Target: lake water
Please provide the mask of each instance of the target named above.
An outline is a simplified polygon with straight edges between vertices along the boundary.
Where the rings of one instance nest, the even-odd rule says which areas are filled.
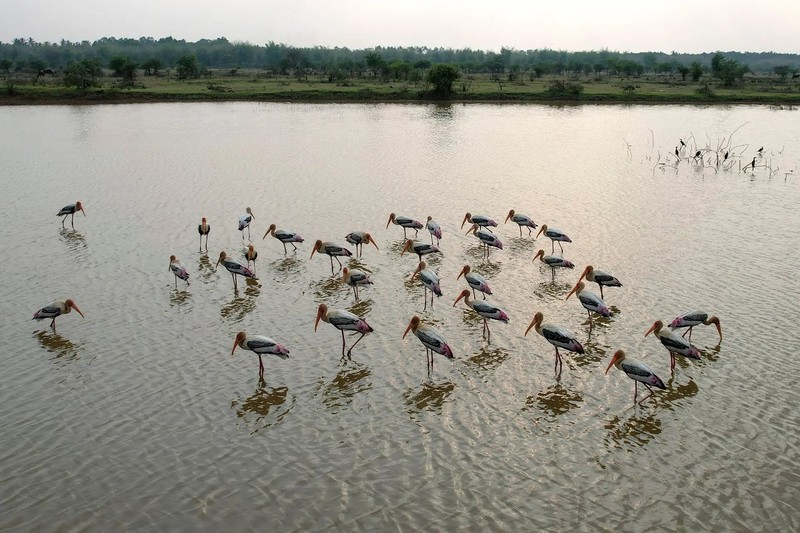
[[[797,305],[800,228],[800,112],[767,107],[460,105],[324,105],[235,103],[0,107],[2,277],[0,407],[0,529],[7,530],[418,530],[799,530],[800,479]],[[441,278],[444,295],[423,313],[422,286],[409,280],[418,258],[401,254],[402,228],[385,225],[390,211],[424,220],[430,214],[443,226],[442,256],[428,262]],[[371,272],[374,286],[361,290],[360,303],[332,271],[327,256],[308,258],[315,239],[338,242],[355,229],[370,231],[378,243],[353,264]],[[692,334],[703,360],[682,360],[671,377],[668,352],[645,330],[695,307],[720,317],[725,338],[720,345],[714,327],[700,326]],[[551,241],[519,237],[517,225],[501,223],[511,207],[572,236],[563,253],[577,268],[552,274],[532,256]],[[488,279],[510,324],[492,323],[491,345],[481,335],[482,320],[455,300],[465,283],[455,277],[467,262]],[[587,263],[618,277],[624,286],[603,291],[615,315],[590,328],[582,306],[566,295]],[[236,221],[251,206],[259,279],[234,290],[227,271],[213,269],[220,250],[241,258],[243,247]],[[340,362],[341,335],[329,323],[313,328],[318,303],[357,312],[376,329],[356,346],[350,362]],[[603,373],[618,348],[650,365],[670,386],[635,408],[631,380],[616,369]],[[575,333],[586,348],[585,356],[567,355],[560,378],[553,373],[553,349],[539,334],[523,335],[535,312]],[[422,343],[402,333],[414,313],[438,327],[457,354],[452,362],[438,355],[429,378]],[[258,359],[249,351],[229,352],[239,330],[273,337],[292,350],[288,361],[265,355],[266,382],[258,381]],[[495,217],[505,247],[484,260],[476,239],[459,228],[466,211]],[[30,318],[41,305],[71,297],[84,313],[59,317],[56,331]],[[275,238],[260,239],[270,223],[299,232],[307,240],[287,255]],[[55,212],[78,199],[86,210],[64,231]],[[172,253],[191,271],[191,286],[177,285],[167,267]],[[199,253],[197,226],[204,215],[212,226],[208,255]],[[730,168],[716,167],[713,154],[732,134]],[[678,164],[670,157],[681,138],[687,145]],[[756,169],[740,170],[756,156]],[[701,148],[704,163],[689,157]]]

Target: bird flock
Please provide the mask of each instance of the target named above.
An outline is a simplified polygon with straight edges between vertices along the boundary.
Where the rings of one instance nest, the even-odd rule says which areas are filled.
[[[410,280],[418,278],[423,286],[424,312],[430,304],[432,313],[435,299],[443,296],[439,278],[423,259],[424,255],[441,254],[438,244],[443,237],[441,226],[428,215],[426,225],[412,218],[390,213],[386,226],[393,224],[403,228],[404,243],[400,255],[413,252],[419,259],[418,265],[411,275]],[[700,360],[700,351],[690,343],[693,327],[700,325],[714,325],[722,342],[722,331],[719,318],[700,311],[690,311],[674,318],[666,324],[659,319],[646,331],[645,338],[652,333],[670,354],[670,371],[674,373],[677,356]],[[509,315],[487,299],[494,294],[488,281],[465,264],[456,279],[464,278],[468,287],[460,292],[452,305],[456,307],[461,301],[483,320],[482,336],[491,342],[490,321],[509,323]],[[592,314],[610,318],[611,311],[604,301],[603,287],[622,287],[622,283],[614,276],[587,265],[565,299],[575,296],[588,314],[590,334],[594,324]],[[340,331],[342,339],[341,357],[351,359],[353,350],[365,336],[375,331],[364,318],[346,310],[329,308],[326,303],[318,305],[314,328],[315,333],[321,321],[330,324]],[[528,236],[536,239],[542,234],[551,240],[551,256],[540,248],[533,257],[551,268],[554,279],[557,269],[573,269],[575,265],[561,255],[555,255],[555,243],[563,251],[562,243],[572,243],[570,237],[561,230],[542,224],[535,237],[532,230],[539,226],[530,217],[517,213],[511,208],[504,223],[510,220],[519,226],[519,236],[523,237],[523,227],[529,231]],[[584,354],[584,348],[575,335],[561,326],[544,322],[544,313],[536,311],[523,336],[533,330],[555,349],[554,372],[560,377],[563,367],[562,350],[579,355]],[[317,253],[329,256],[332,275],[337,275],[333,261],[337,260],[342,282],[352,288],[355,301],[360,299],[359,289],[374,284],[368,272],[342,264],[339,258],[354,256],[350,249],[336,243],[316,240],[312,247],[310,259]],[[634,404],[637,403],[639,382],[650,392],[640,403],[654,394],[653,388],[667,389],[663,380],[644,362],[628,359],[624,350],[617,350],[605,370],[606,375],[614,366],[634,381]],[[456,355],[441,332],[414,314],[401,338],[412,332],[425,347],[428,375],[433,372],[434,352],[452,360]],[[273,355],[285,359],[289,357],[289,348],[269,337],[239,331],[235,337],[231,355],[239,348],[253,352],[259,358],[259,378],[263,380],[264,370],[262,355]],[[471,224],[466,234],[475,236],[482,247],[484,258],[488,258],[492,249],[503,250],[503,243],[491,228],[498,228],[497,222],[490,217],[466,212],[461,224],[462,231],[467,223]],[[231,257],[223,249],[214,268],[221,264],[231,275],[234,291],[238,291],[238,277],[256,278],[256,262],[258,255],[252,242],[244,250],[244,261]],[[72,298],[54,301],[38,310],[32,318],[36,320],[51,319],[50,326],[55,330],[55,319],[74,310],[85,317]],[[296,251],[296,243],[303,243],[304,239],[294,232],[277,228],[271,223],[261,240],[270,235],[282,243],[286,255],[288,243]],[[343,238],[354,247],[358,258],[362,256],[364,243],[379,248],[369,231],[353,231]],[[169,259],[169,270],[174,276],[176,290],[179,279],[189,285],[190,272],[174,254]],[[79,211],[86,215],[82,203],[78,201],[63,207],[58,213],[63,229],[68,215],[74,230],[74,215]],[[237,222],[244,243],[245,229],[250,239],[250,226],[256,218],[248,206]],[[208,252],[208,240],[211,227],[204,216],[197,228],[200,238],[200,252]],[[430,244],[415,239],[424,227],[430,234]],[[600,296],[586,289],[584,281],[598,284]],[[348,349],[345,332],[351,332],[358,337]],[[414,231],[414,239],[408,237],[409,229]],[[679,329],[686,329],[682,336],[675,332]]]

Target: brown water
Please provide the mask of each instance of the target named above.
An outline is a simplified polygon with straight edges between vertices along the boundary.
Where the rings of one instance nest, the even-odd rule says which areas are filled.
[[[800,118],[797,111],[754,107],[608,107],[345,105],[297,105],[234,103],[0,108],[2,180],[2,366],[0,386],[0,529],[301,530],[335,528],[362,530],[559,530],[588,529],[797,530],[800,526],[798,336],[794,329],[800,255]],[[400,254],[402,229],[384,225],[391,211],[421,219],[430,214],[444,227],[443,257],[428,262],[441,278],[445,296],[423,315],[422,287],[408,281],[417,257]],[[721,317],[725,338],[719,347],[713,327],[696,328],[692,339],[704,355],[701,362],[681,361],[671,380],[667,352],[645,332],[653,322],[698,307]],[[366,246],[360,264],[375,280],[355,306],[349,288],[332,277],[327,256],[308,258],[314,239],[338,241],[354,229],[373,232],[381,251]],[[690,146],[714,146],[741,126],[732,139],[743,165],[764,145],[755,172],[718,171],[682,161],[676,168],[658,167],[682,137]],[[481,339],[481,321],[454,300],[465,284],[455,276],[466,262],[488,278],[510,324],[493,324],[491,345]],[[550,250],[550,240],[519,238],[516,224],[501,225],[510,207],[570,234],[564,253],[578,268],[555,275],[530,259],[539,247]],[[589,332],[584,309],[566,294],[588,263],[617,276],[625,286],[604,291],[615,314]],[[234,292],[228,272],[212,269],[220,250],[239,256],[243,246],[236,220],[248,205],[253,208],[259,279]],[[312,331],[316,308],[321,302],[359,312],[376,330],[355,349],[352,362],[339,363],[340,334],[327,323]],[[639,407],[632,407],[632,382],[619,371],[603,372],[616,348],[647,362],[670,386]],[[522,335],[536,310],[576,333],[587,349],[585,357],[567,355],[560,380],[553,374],[553,350],[538,334]],[[457,353],[452,363],[437,355],[433,375],[427,378],[422,344],[402,332],[414,313],[437,325]],[[238,330],[271,336],[290,347],[290,360],[265,357],[266,383],[259,383],[257,359],[247,351],[228,356]],[[466,210],[496,217],[505,247],[483,262],[475,239],[458,228]],[[44,303],[72,297],[87,317],[72,314],[57,319],[57,333],[30,318]],[[260,238],[272,222],[307,238],[286,257],[279,241]],[[88,213],[75,218],[76,231],[63,230],[54,212],[79,199]],[[166,270],[170,253],[182,259],[192,275],[188,289]],[[209,256],[198,253],[197,225],[204,215],[212,226]]]

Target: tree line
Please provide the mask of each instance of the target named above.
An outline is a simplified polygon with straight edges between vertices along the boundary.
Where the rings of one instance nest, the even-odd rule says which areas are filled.
[[[504,47],[498,52],[484,50],[417,47],[377,47],[366,49],[351,49],[344,47],[295,47],[270,41],[262,46],[244,42],[232,42],[223,37],[189,42],[171,37],[160,38],[142,37],[138,39],[106,37],[95,41],[38,42],[30,38],[18,38],[9,43],[0,42],[0,72],[44,72],[48,69],[69,73],[69,69],[82,72],[84,80],[102,74],[102,69],[109,69],[117,76],[133,80],[138,69],[146,75],[157,75],[167,69],[173,70],[179,78],[199,76],[205,69],[261,69],[300,77],[313,73],[325,75],[332,81],[354,77],[372,76],[386,80],[422,81],[432,65],[446,64],[455,66],[461,74],[483,73],[512,81],[523,76],[533,78],[548,75],[616,75],[633,77],[651,73],[699,80],[704,72],[711,72],[728,86],[749,72],[760,74],[776,74],[782,78],[797,77],[800,65],[800,54],[737,52],[691,54],[651,52],[621,52],[608,50],[571,52],[548,49],[523,50]]]

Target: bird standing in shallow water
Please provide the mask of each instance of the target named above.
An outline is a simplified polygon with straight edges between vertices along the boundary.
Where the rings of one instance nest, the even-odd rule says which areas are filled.
[[[255,264],[258,254],[251,243],[245,253],[245,256],[247,260],[247,265],[249,268],[251,261],[253,264],[252,272],[256,275],[256,269]]]
[[[601,298],[603,298],[603,286],[616,287],[622,287],[621,282],[616,277],[601,271],[594,269],[592,265],[587,265],[581,275],[578,281],[580,282],[584,277],[591,282],[597,283],[600,289],[601,294]]]
[[[344,267],[342,271],[342,280],[348,285],[352,287],[355,299],[357,302],[359,299],[359,294],[358,287],[360,286],[373,284],[368,275],[363,271],[359,269],[348,269],[348,267]]]
[[[222,251],[216,264],[215,268],[222,262],[223,266],[231,273],[235,291],[238,291],[236,275],[239,275],[246,278],[251,278],[255,279],[255,273],[249,269],[250,268],[235,259],[228,257],[225,251]]]
[[[540,229],[536,236],[537,239],[540,234],[544,233],[547,237],[551,239],[551,253],[554,253],[554,245],[557,241],[563,255],[563,248],[560,242],[565,242],[572,243],[571,239],[565,233],[558,229],[554,228],[549,228],[547,224],[543,224]]]
[[[262,240],[266,238],[267,235],[271,234],[283,244],[285,255],[287,252],[286,244],[288,243],[292,245],[295,251],[298,248],[293,244],[296,242],[304,242],[304,239],[296,233],[280,229],[277,229],[275,224],[271,224],[262,238]]]
[[[248,229],[248,239],[250,239],[250,231],[249,227],[251,222],[255,218],[250,207],[246,207],[246,212],[239,217],[239,221],[238,228],[242,234],[242,238],[244,241],[244,229]]]
[[[386,228],[388,229],[388,226],[391,222],[404,228],[404,238],[407,238],[406,230],[409,228],[415,230],[415,238],[418,234],[418,230],[423,227],[422,223],[408,217],[400,216],[396,216],[395,213],[391,213],[387,222]]]
[[[440,249],[435,245],[424,243],[417,241],[413,241],[409,239],[406,242],[401,252],[401,257],[407,251],[411,250],[418,255],[420,261],[422,260],[422,256],[434,253],[441,253]]]
[[[585,290],[585,284],[581,281],[579,281],[568,294],[565,299],[569,299],[572,294],[577,294],[577,297],[584,308],[586,309],[590,325],[590,333],[593,327],[593,322],[591,312],[594,312],[604,317],[610,317],[611,314],[608,308],[601,298],[589,291]]]
[[[185,281],[189,286],[189,274],[187,270],[180,260],[179,261],[174,254],[170,256],[169,270],[174,274],[175,278],[175,286],[177,290],[177,279],[179,278]]]
[[[483,247],[483,254],[484,258],[489,258],[490,246],[503,250],[503,243],[492,233],[481,228],[477,224],[473,224],[466,234],[473,233],[479,240]]]
[[[492,291],[484,277],[479,274],[472,272],[469,265],[465,265],[457,277],[458,280],[463,274],[473,293],[473,298],[475,298],[475,290],[479,291],[483,293],[483,299],[485,300],[487,294],[492,296]]]
[[[454,359],[453,352],[440,332],[431,326],[425,323],[417,316],[413,316],[402,337],[404,338],[410,330],[426,348],[427,366],[429,376],[433,369],[433,352],[439,353],[449,359]]]
[[[86,214],[80,201],[76,201],[76,203],[67,205],[61,208],[61,209],[57,214],[57,216],[63,216],[62,223],[62,228],[66,229],[65,228],[65,220],[68,215],[71,217],[71,225],[74,230],[74,215],[77,211],[81,211],[86,217]]]
[[[240,331],[236,335],[231,353],[232,357],[237,347],[254,352],[258,356],[259,362],[259,377],[263,380],[264,368],[262,354],[268,354],[275,355],[283,359],[289,359],[289,350],[283,345],[274,341],[271,338],[259,335],[252,335],[248,336],[245,331]]]
[[[331,242],[324,242],[320,240],[317,240],[314,245],[310,258],[313,258],[314,253],[318,252],[329,255],[332,273],[333,271],[333,259],[335,257],[341,269],[342,265],[337,256],[343,256],[348,257],[352,256],[352,252],[341,246]]]
[[[639,403],[641,403],[654,394],[651,385],[660,389],[666,389],[664,382],[646,365],[640,361],[632,360],[627,360],[624,350],[617,350],[612,359],[605,372],[606,375],[612,366],[614,366],[625,373],[630,379],[634,380],[635,385],[634,402],[635,405],[638,393],[638,382],[642,382],[645,387],[650,391],[650,394],[643,398]]]
[[[700,324],[707,325],[713,324],[715,325],[719,335],[719,341],[721,344],[722,338],[721,324],[718,317],[714,316],[709,317],[707,313],[700,311],[689,311],[673,319],[669,326],[671,330],[682,328],[689,328],[686,332],[683,333],[682,337],[686,337],[687,332],[689,336],[689,341],[691,341],[691,335],[693,327]]]
[[[64,314],[68,314],[73,309],[84,318],[83,314],[72,299],[67,299],[65,300],[56,300],[38,310],[34,315],[32,319],[41,320],[49,318],[52,319],[50,326],[55,330],[55,318]]]
[[[355,245],[357,257],[361,257],[363,250],[363,244],[367,244],[371,243],[378,251],[379,249],[370,233],[361,231],[357,231],[349,233],[345,236],[345,240],[351,244]]]
[[[433,238],[436,237],[436,244],[438,245],[440,240],[442,237],[442,232],[441,228],[439,224],[433,220],[431,216],[428,216],[427,219],[426,227],[431,235],[431,244],[433,244]]]
[[[206,218],[202,217],[201,223],[198,226],[198,230],[200,237],[200,252],[203,252],[202,246],[203,236],[207,237],[206,238],[206,244],[205,251],[208,252],[208,236],[210,232],[210,226],[207,222]]]
[[[504,223],[506,223],[510,219],[514,222],[519,226],[520,237],[522,237],[522,227],[527,227],[529,232],[529,236],[532,235],[532,230],[539,226],[529,217],[525,215],[521,214],[517,214],[514,209],[511,209],[508,214]]]
[[[573,333],[559,326],[548,324],[543,324],[543,314],[540,312],[536,312],[532,321],[525,332],[525,337],[531,329],[535,328],[536,332],[545,338],[549,343],[555,347],[555,364],[554,371],[560,376],[563,365],[563,361],[559,352],[559,347],[580,354],[584,354],[584,349]]]
[[[427,307],[427,298],[426,291],[431,291],[431,305],[433,308],[433,296],[441,297],[442,295],[439,279],[435,272],[429,269],[424,261],[421,261],[411,277],[412,281],[418,274],[423,284],[424,290],[424,302],[425,300],[424,311]]]
[[[483,335],[487,337],[490,343],[491,335],[488,323],[488,319],[492,319],[507,323],[509,319],[508,315],[502,310],[491,304],[482,300],[470,300],[470,290],[464,289],[453,304],[454,308],[458,302],[463,298],[466,305],[474,310],[478,315],[482,317],[484,322]]]
[[[366,321],[354,314],[344,310],[332,309],[329,310],[326,304],[320,304],[318,310],[313,331],[316,331],[320,320],[329,323],[341,331],[342,337],[342,359],[346,356],[350,358],[352,350],[365,335],[374,331],[373,329]],[[359,332],[361,335],[345,353],[345,338],[344,334],[345,330]]]
[[[664,329],[662,321],[657,320],[650,329],[645,333],[645,338],[652,332],[670,353],[670,371],[674,372],[676,361],[675,355],[677,354],[685,357],[700,360],[700,352],[685,339],[674,332]]]

